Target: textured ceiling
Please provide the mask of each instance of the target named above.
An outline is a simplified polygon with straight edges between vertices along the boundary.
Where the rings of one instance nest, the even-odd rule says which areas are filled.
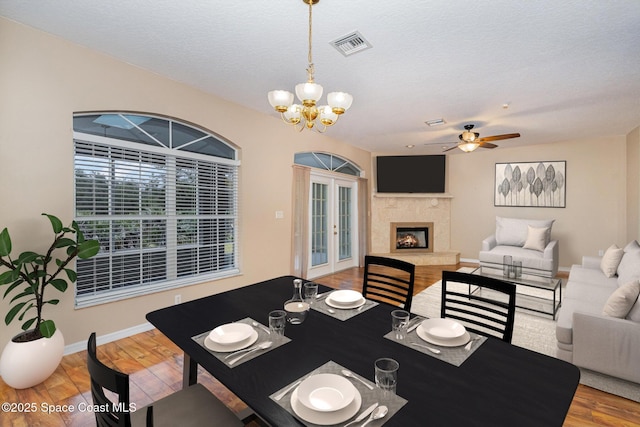
[[[500,147],[554,142],[598,136],[624,135],[640,124],[640,1],[636,0],[431,0],[406,0],[395,2],[384,0],[322,0],[313,10],[313,54],[316,82],[323,85],[326,93],[339,90],[353,94],[353,106],[328,133],[343,141],[375,152],[439,153],[443,143],[455,142],[465,123],[474,123],[481,136],[519,132],[522,138],[496,142]],[[293,90],[295,85],[306,80],[307,42],[307,6],[300,0],[107,0],[0,0],[0,15],[85,46],[280,119],[267,102],[266,93],[274,89]],[[359,31],[374,47],[346,58],[329,45],[330,41],[355,30]],[[429,128],[424,121],[442,117],[447,124]],[[410,152],[405,145],[416,145]]]

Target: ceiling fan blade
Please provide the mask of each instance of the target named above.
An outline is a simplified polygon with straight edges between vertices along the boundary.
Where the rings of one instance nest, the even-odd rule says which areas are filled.
[[[483,137],[478,139],[479,142],[485,142],[501,140],[515,138],[520,137],[520,133],[512,133],[510,134],[506,134],[498,135]]]
[[[498,147],[498,145],[486,142],[482,142],[481,140],[479,147],[482,148],[487,148],[492,149]]]
[[[443,152],[447,152],[455,149],[458,147],[457,144],[449,148],[443,149]]]

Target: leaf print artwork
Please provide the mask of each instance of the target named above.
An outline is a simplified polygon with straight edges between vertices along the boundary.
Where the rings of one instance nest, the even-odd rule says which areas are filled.
[[[553,161],[543,162],[495,163],[494,206],[526,207],[549,207],[564,208],[566,204],[566,161]]]

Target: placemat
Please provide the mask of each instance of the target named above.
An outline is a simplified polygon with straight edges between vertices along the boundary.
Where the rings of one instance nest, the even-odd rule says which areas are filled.
[[[210,331],[206,331],[191,338],[195,341],[211,354],[231,368],[238,366],[252,359],[268,352],[291,341],[289,338],[271,333],[267,327],[249,317],[236,322],[238,323],[243,323],[251,325],[258,333],[258,339],[248,348],[251,348],[267,341],[271,341],[272,343],[271,347],[253,352],[247,355],[232,365],[228,363],[234,359],[234,357],[225,358],[228,356],[234,353],[232,352],[216,352],[206,347],[204,343],[206,337],[209,335]]]
[[[314,301],[311,305],[311,309],[322,313],[340,320],[345,321],[364,312],[377,305],[377,302],[367,299],[363,306],[353,309],[339,309],[329,306],[326,302],[326,300],[332,291],[321,295],[320,300]]]
[[[377,402],[388,407],[388,413],[384,418],[373,421],[366,426],[378,427],[383,425],[408,402],[407,400],[397,395],[391,396],[385,399],[382,398],[382,391],[375,384],[359,375],[355,373],[353,374],[365,382],[374,386],[372,391],[358,380],[352,380],[353,384],[360,393],[362,398],[361,406],[357,413],[349,419],[336,425],[342,426],[353,420],[363,411],[373,404]],[[341,371],[345,368],[333,361],[329,361],[323,365],[304,376],[292,382],[269,396],[275,402],[290,413],[306,426],[311,427],[319,426],[306,421],[297,416],[293,410],[291,404],[291,395],[295,387],[279,400],[275,400],[274,396],[285,390],[293,384],[315,374],[326,373],[331,373],[341,375]],[[362,422],[354,424],[354,426],[360,425],[367,420],[362,420]],[[370,370],[373,372],[373,362]]]
[[[383,337],[408,347],[412,349],[456,366],[460,366],[486,341],[487,337],[470,332],[471,340],[472,344],[470,349],[466,350],[466,344],[461,346],[453,347],[441,346],[425,341],[418,336],[416,327],[413,331],[409,332],[404,340],[398,340],[394,331],[388,333]],[[415,343],[440,350],[440,354],[436,354],[426,348],[411,345]],[[426,319],[418,316],[410,320],[410,326],[415,321],[421,321]]]

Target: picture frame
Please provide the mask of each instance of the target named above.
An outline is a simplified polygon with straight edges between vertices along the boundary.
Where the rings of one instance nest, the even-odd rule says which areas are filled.
[[[566,161],[538,161],[534,162],[519,162],[495,163],[494,200],[494,207],[527,207],[566,208]]]

